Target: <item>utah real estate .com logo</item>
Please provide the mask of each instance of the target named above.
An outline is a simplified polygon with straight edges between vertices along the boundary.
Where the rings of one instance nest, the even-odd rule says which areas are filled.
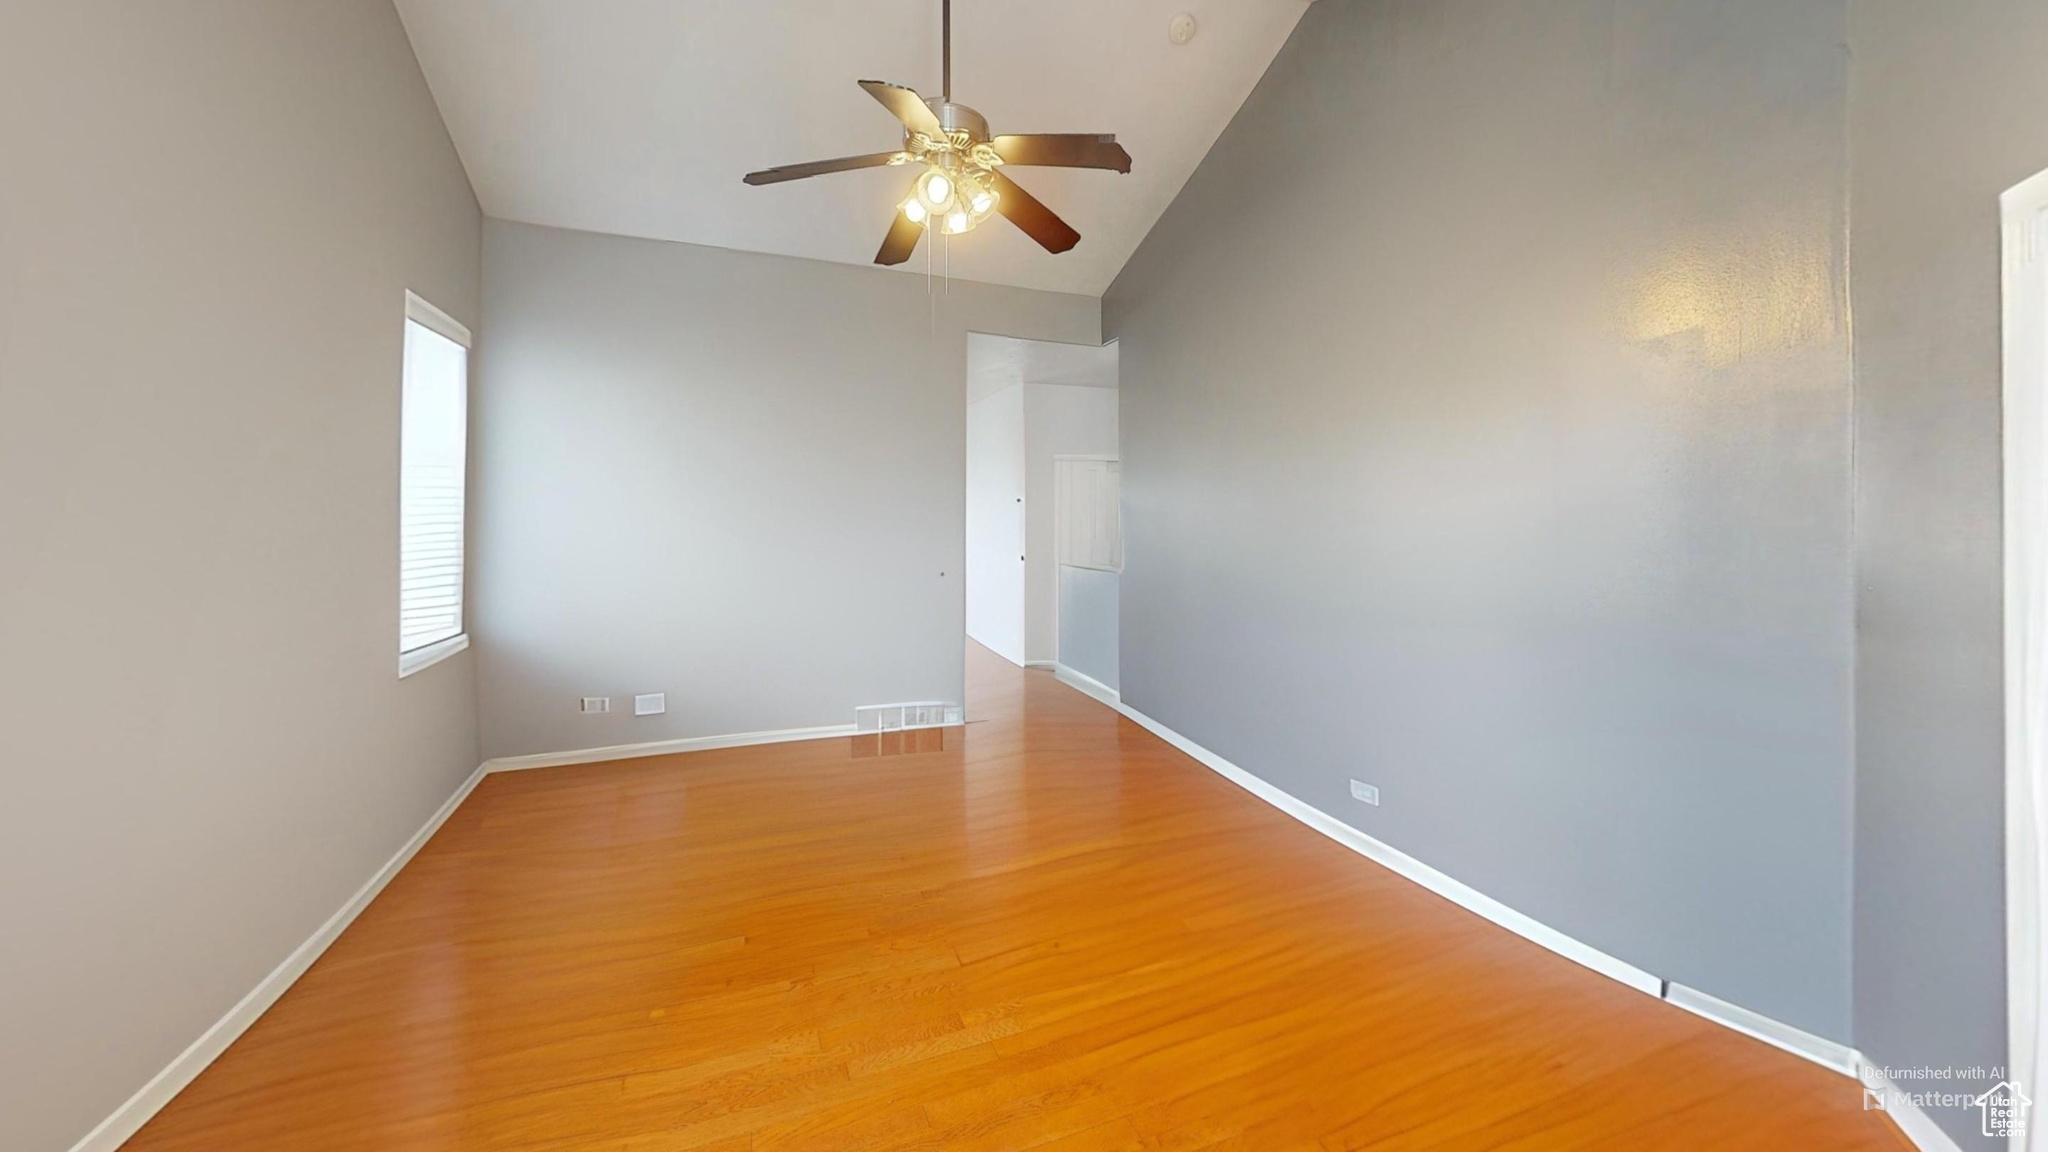
[[[1975,1095],[1938,1091],[1911,1092],[1898,1089],[1892,1071],[1866,1068],[1864,1072],[1863,1110],[1892,1111],[1971,1107],[1979,1110],[1982,1134],[1989,1137],[2018,1138],[2025,1134],[2028,1110],[2033,1102],[2023,1091],[2018,1080],[2001,1080],[1983,1093]],[[1915,1069],[1905,1074],[1912,1079],[1949,1079],[1954,1075],[1946,1070]],[[1958,1078],[1982,1080],[1982,1070],[1972,1069],[1977,1075]]]

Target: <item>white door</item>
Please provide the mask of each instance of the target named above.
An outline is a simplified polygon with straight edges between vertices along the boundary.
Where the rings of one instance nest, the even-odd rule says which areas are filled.
[[[1025,436],[1022,385],[1014,385],[971,403],[967,416],[966,631],[971,638],[1018,665],[1025,661],[1025,571],[1024,544]]]
[[[2043,1051],[2048,1045],[2042,1009],[2048,1004],[2042,961],[2044,899],[2048,899],[2048,852],[2044,852],[2044,830],[2048,830],[2048,171],[2009,190],[2002,198],[2004,309],[2004,483],[2006,583],[2007,866],[2010,1081],[2040,1099]],[[2041,1124],[2031,1124],[2010,1143],[2014,1152],[2048,1151]]]

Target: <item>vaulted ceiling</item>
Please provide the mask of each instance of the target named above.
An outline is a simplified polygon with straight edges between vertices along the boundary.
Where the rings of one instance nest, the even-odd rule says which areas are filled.
[[[860,264],[869,264],[910,181],[904,168],[876,168],[761,188],[740,183],[747,170],[899,147],[901,127],[854,82],[884,79],[934,95],[940,88],[939,2],[931,0],[397,0],[423,69],[487,215],[526,222]],[[935,250],[928,242],[900,271],[922,275],[929,270],[985,282],[1099,295],[1207,152],[1291,31],[1309,0],[954,0],[954,99],[982,111],[996,132],[1114,132],[1134,158],[1132,173],[1027,168],[1010,174],[1083,234],[1075,250],[1054,257],[999,220]],[[1168,22],[1182,11],[1195,16],[1197,33],[1185,46],[1169,42]]]

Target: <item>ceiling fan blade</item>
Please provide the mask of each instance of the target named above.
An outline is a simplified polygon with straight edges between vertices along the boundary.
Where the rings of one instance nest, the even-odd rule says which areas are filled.
[[[858,84],[885,107],[911,131],[922,133],[935,140],[943,139],[945,134],[936,116],[915,90],[879,81],[863,80]]]
[[[899,211],[895,214],[890,228],[875,258],[875,263],[882,265],[896,265],[905,262],[912,254],[925,230],[922,225],[912,222]]]
[[[989,176],[998,193],[997,210],[1051,253],[1058,254],[1073,248],[1080,238],[1079,234],[1049,209],[997,169],[990,172]]]
[[[1125,173],[1130,171],[1131,157],[1111,134],[1023,134],[995,136],[990,142],[991,147],[1008,164],[1024,166],[1046,166],[1105,169]]]
[[[759,186],[826,174],[887,165],[902,153],[893,151],[774,167],[764,170],[748,173],[743,179],[746,184]]]

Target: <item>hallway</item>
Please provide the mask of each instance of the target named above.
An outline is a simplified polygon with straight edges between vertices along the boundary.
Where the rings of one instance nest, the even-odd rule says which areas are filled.
[[[1448,903],[1298,825],[1077,691],[969,646],[969,725],[883,749],[870,736],[490,775],[426,848],[286,997],[127,1146],[137,1152],[318,1149],[737,1150],[1308,1149],[1835,1150],[1907,1148],[1853,1082],[1607,980]]]

